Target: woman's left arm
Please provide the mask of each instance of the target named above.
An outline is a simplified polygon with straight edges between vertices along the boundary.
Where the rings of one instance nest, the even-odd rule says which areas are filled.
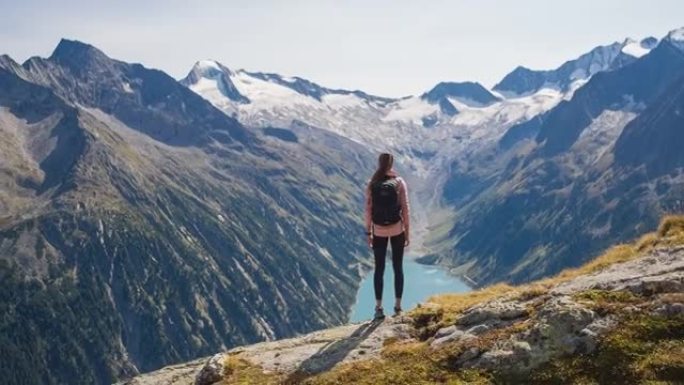
[[[406,244],[408,247],[410,235],[410,206],[408,196],[408,190],[407,185],[403,178],[399,180],[400,182],[399,196],[401,208],[401,215],[405,233],[406,240]]]

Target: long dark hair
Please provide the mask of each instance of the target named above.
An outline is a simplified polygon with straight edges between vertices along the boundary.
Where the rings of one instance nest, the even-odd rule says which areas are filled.
[[[381,153],[378,158],[378,166],[376,170],[371,179],[369,184],[372,185],[377,182],[383,180],[386,174],[392,169],[393,163],[393,156],[389,153]]]

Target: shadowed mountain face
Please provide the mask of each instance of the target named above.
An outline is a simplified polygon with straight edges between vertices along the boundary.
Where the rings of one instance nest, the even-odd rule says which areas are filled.
[[[561,104],[547,115],[537,137],[537,142],[544,142],[543,152],[548,155],[554,155],[567,150],[574,144],[584,128],[588,126],[599,114],[606,110],[629,110],[639,112],[645,105],[649,105],[683,74],[684,56],[681,51],[667,41],[663,41],[660,45],[642,59],[615,71],[597,74],[588,84],[577,91],[572,100]]]
[[[110,384],[113,380],[211,353],[233,345],[294,335],[345,321],[359,282],[358,259],[366,251],[359,240],[363,176],[373,159],[364,148],[344,138],[312,128],[292,140],[247,129],[162,72],[113,60],[89,45],[63,40],[49,59],[32,58],[21,66],[4,56],[0,62],[0,307],[0,353],[3,358],[0,376],[11,384]]]
[[[678,168],[684,167],[684,152],[682,148],[684,141],[684,73],[678,79],[636,118],[626,126],[615,146],[615,151],[616,162],[627,167],[638,167],[643,165],[650,175],[662,175]]]
[[[646,55],[620,68],[596,74],[570,98],[549,111],[527,122],[511,127],[492,150],[480,154],[468,164],[472,169],[460,174],[452,172],[460,186],[447,191],[449,199],[460,206],[459,215],[449,235],[454,242],[452,258],[445,258],[449,263],[468,264],[470,273],[482,284],[502,279],[516,282],[527,281],[582,263],[595,252],[616,241],[625,241],[655,226],[660,214],[684,211],[684,160],[680,149],[684,141],[682,131],[684,52],[669,37]],[[494,166],[473,166],[488,156]]]
[[[431,102],[439,102],[448,97],[453,97],[462,101],[466,104],[470,104],[486,106],[501,100],[485,89],[480,83],[466,82],[459,83],[449,82],[440,83],[428,92],[422,95],[422,98]]]

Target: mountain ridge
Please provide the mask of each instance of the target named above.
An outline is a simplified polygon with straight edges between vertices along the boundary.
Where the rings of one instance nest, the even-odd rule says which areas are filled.
[[[493,90],[512,95],[522,95],[537,91],[544,87],[557,87],[564,90],[568,90],[573,82],[585,80],[598,73],[624,65],[645,54],[653,47],[655,38],[648,37],[638,42],[629,38],[621,43],[616,42],[606,46],[599,46],[573,60],[569,60],[557,68],[550,70],[533,70],[520,65],[494,86]]]

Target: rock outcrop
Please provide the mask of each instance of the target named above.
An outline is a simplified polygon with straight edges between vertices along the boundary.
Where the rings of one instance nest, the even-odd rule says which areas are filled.
[[[598,271],[535,289],[534,284],[489,300],[466,309],[428,334],[419,332],[416,312],[384,321],[348,325],[320,331],[296,338],[236,348],[204,360],[167,368],[132,379],[125,385],[208,385],[220,382],[231,383],[236,361],[264,375],[264,382],[293,384],[305,382],[317,383],[316,376],[340,367],[387,359],[382,352],[389,346],[422,343],[432,352],[442,349],[450,352],[449,366],[453,371],[464,370],[516,374],[527,373],[560,357],[593,354],[601,343],[603,337],[615,330],[622,320],[632,314],[643,314],[681,319],[684,315],[683,293],[684,285],[684,247],[655,248],[642,256],[626,262],[617,263]]]

